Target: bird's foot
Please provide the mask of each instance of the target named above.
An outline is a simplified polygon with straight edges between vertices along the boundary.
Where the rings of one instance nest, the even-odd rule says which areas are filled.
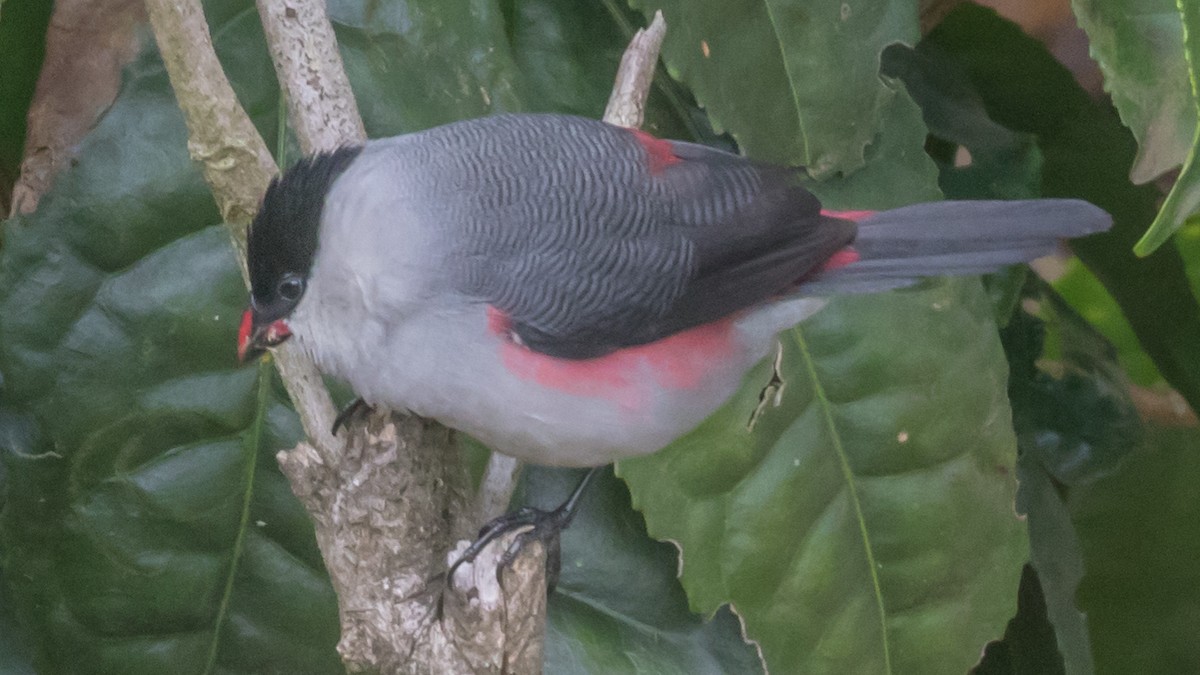
[[[366,403],[363,398],[357,397],[340,411],[333,422],[332,429],[332,435],[337,436],[339,428],[348,427],[349,423],[355,418],[372,410],[372,406]]]
[[[569,527],[578,510],[580,499],[593,477],[600,469],[594,468],[587,473],[564,502],[552,510],[524,507],[494,519],[482,527],[476,539],[450,567],[446,574],[447,584],[453,589],[454,574],[463,563],[473,562],[486,546],[509,533],[522,530],[512,541],[497,562],[496,573],[498,579],[504,570],[512,564],[529,543],[539,540],[546,548],[546,575],[548,592],[555,588],[561,568],[561,556],[560,539],[562,531]]]

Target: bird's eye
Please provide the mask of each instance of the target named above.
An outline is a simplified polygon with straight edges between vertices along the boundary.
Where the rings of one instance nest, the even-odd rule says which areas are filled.
[[[302,293],[304,287],[303,280],[296,276],[292,275],[288,275],[278,284],[278,293],[281,298],[288,301],[294,301],[298,300]]]

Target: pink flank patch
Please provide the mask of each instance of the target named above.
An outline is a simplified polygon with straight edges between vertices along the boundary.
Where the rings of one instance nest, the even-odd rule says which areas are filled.
[[[627,348],[599,357],[581,360],[563,359],[540,354],[507,339],[500,346],[500,355],[505,368],[522,380],[531,381],[547,388],[574,395],[593,396],[612,401],[629,410],[639,410],[647,404],[646,396],[656,388],[675,389],[694,389],[702,384],[705,376],[719,363],[732,355],[735,348],[733,317],[678,333],[652,343]],[[488,327],[507,325],[508,319],[499,311],[488,307]],[[492,316],[499,316],[503,321],[494,320]]]
[[[648,153],[648,164],[651,174],[657,175],[667,167],[683,161],[675,155],[669,141],[657,138],[643,131],[631,128],[631,132]]]
[[[857,222],[874,215],[877,211],[863,210],[849,210],[843,211],[824,209],[820,213],[825,216],[850,220]]]
[[[487,324],[487,328],[490,333],[497,335],[507,335],[511,328],[511,319],[501,311],[489,305],[486,309]]]
[[[859,260],[860,256],[856,250],[851,247],[846,247],[834,253],[825,263],[821,269],[822,273],[844,267]]]
[[[237,346],[237,354],[239,362],[244,362],[247,350],[249,346],[253,322],[252,313],[250,309],[244,311],[239,328]]]

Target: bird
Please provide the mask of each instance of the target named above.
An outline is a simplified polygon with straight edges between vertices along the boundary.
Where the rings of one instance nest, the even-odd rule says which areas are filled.
[[[244,362],[290,338],[323,372],[348,383],[364,402],[437,420],[519,460],[549,466],[594,467],[659,450],[697,426],[735,394],[748,370],[772,352],[777,334],[819,311],[831,296],[901,289],[928,277],[983,274],[1056,252],[1061,240],[1097,234],[1111,227],[1109,214],[1087,202],[1069,199],[933,202],[880,211],[830,211],[801,182],[802,169],[759,162],[731,152],[580,117],[556,114],[499,114],[349,146],[304,158],[270,182],[247,234],[250,303],[239,328],[238,355]]]

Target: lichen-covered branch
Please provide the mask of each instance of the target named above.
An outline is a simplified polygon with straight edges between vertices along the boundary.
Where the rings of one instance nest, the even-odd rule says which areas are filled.
[[[341,60],[332,26],[326,14],[324,3],[257,0],[257,5],[269,48],[286,100],[290,122],[305,153],[334,149],[343,144],[362,142],[366,137],[360,114]]]
[[[268,149],[239,103],[217,59],[201,4],[198,0],[147,0],[146,5],[157,42],[179,104],[185,115],[189,132],[188,149],[193,159],[199,163],[224,220],[234,226],[235,236],[244,259],[245,229],[256,212],[259,200],[276,168]]]
[[[373,414],[350,440],[336,466],[325,465],[308,444],[278,455],[279,464],[314,520],[318,541],[338,595],[342,629],[339,651],[350,672],[413,673],[539,673],[545,612],[544,556],[524,555],[503,575],[503,586],[497,578],[496,561],[505,548],[491,546],[471,565],[464,565],[456,576],[456,591],[447,591],[438,573],[446,568],[445,550],[468,518],[465,469],[455,453],[444,452],[452,434],[442,426],[408,417]]]
[[[666,24],[661,11],[657,11],[649,27],[637,31],[624,53],[604,115],[604,121],[624,127],[639,128],[643,122],[645,108],[666,30]]]

